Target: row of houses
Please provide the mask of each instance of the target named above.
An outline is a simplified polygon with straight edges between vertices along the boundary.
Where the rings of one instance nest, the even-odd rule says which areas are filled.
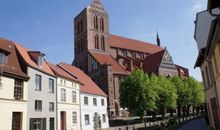
[[[200,67],[204,85],[205,87],[206,104],[207,104],[209,119],[210,126],[211,128],[216,130],[220,130],[220,1],[218,0],[207,0],[207,9],[198,13],[197,13],[196,17],[195,26],[195,34],[194,36],[197,43],[198,50],[199,52],[195,65],[195,67]]]
[[[33,51],[24,47],[21,45],[11,41],[1,38],[0,39],[0,93],[0,113],[2,121],[0,123],[0,129],[3,130],[91,130],[95,128],[105,128],[109,127],[107,109],[107,95],[83,72],[79,69],[66,63],[61,63],[56,65],[50,63],[43,57],[46,55],[39,51]]]

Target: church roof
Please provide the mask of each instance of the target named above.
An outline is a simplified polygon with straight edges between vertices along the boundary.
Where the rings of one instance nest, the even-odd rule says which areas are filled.
[[[144,72],[151,73],[157,73],[163,58],[165,51],[165,49],[162,50],[157,52],[153,54],[146,57],[144,61],[144,67],[143,65]]]
[[[155,53],[162,50],[164,49],[160,47],[151,43],[140,41],[132,39],[119,36],[115,35],[113,35],[111,34],[108,41],[111,47],[119,48],[124,49],[136,51],[151,54]]]
[[[59,66],[63,68],[66,71],[72,75],[76,76],[81,83],[83,84],[80,88],[80,90],[81,92],[95,95],[103,96],[107,97],[107,95],[96,85],[97,84],[93,82],[92,79],[81,70],[78,68],[69,64],[64,63],[60,63]]]
[[[109,54],[97,52],[91,52],[90,50],[90,53],[97,61],[98,62],[102,65],[107,64],[105,65],[110,65],[112,66],[112,70],[114,73],[121,74],[127,74],[127,71],[123,68],[125,67],[121,66],[118,62],[117,64],[117,60],[116,62],[114,58],[113,60],[113,57]]]
[[[189,70],[186,68],[182,66],[175,64],[177,65],[175,65],[179,74],[179,76],[182,76],[189,77]]]

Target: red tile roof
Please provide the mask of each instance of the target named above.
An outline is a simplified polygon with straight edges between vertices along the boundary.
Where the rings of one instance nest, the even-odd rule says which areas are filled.
[[[114,73],[123,74],[127,74],[128,72],[123,68],[126,68],[120,65],[120,64],[115,61],[115,59],[113,59],[113,57],[109,54],[97,52],[91,52],[90,50],[90,53],[93,57],[94,58],[102,65],[106,64],[108,65],[112,65],[112,70]]]
[[[60,63],[59,66],[63,68],[64,70],[77,77],[79,81],[83,84],[80,88],[80,91],[84,93],[92,94],[97,95],[104,96],[108,97],[107,96],[92,80],[92,79],[81,70],[78,68],[69,64],[64,63]]]
[[[163,56],[165,52],[165,48],[164,50],[162,50],[146,57],[144,61],[144,67],[143,65],[144,72],[151,73],[158,73],[158,70],[162,61]]]
[[[113,35],[111,34],[108,40],[109,43],[111,47],[119,48],[124,49],[136,51],[141,52],[152,54],[157,52],[161,50],[162,50],[164,49],[156,45],[149,43],[145,42],[132,39],[119,36],[115,35]]]
[[[11,77],[18,78],[24,80],[28,80],[29,78],[22,69],[21,62],[19,62],[17,52],[16,54],[16,49],[14,43],[11,41],[1,38],[0,39],[0,51],[4,53],[8,56],[7,61],[7,63],[2,65],[0,65],[0,69],[4,68],[3,69],[3,75],[6,75]]]
[[[77,79],[78,78],[71,75],[67,72],[61,67],[59,65],[55,65],[50,63],[48,63],[49,66],[55,74],[55,75],[66,78],[73,81],[79,82],[79,80]]]
[[[48,74],[52,76],[55,76],[53,72],[50,68],[45,59],[44,60],[42,68],[40,67],[33,61],[28,53],[28,52],[32,51],[16,43],[15,44],[15,45],[18,51],[26,63],[30,66],[38,70]]]
[[[179,76],[182,76],[189,77],[189,70],[186,68],[176,64],[175,66],[176,66]]]

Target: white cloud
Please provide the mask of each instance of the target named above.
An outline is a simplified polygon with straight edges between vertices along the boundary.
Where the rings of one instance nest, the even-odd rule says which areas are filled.
[[[206,9],[207,2],[205,1],[207,0],[193,0],[192,12],[195,13],[199,12]]]

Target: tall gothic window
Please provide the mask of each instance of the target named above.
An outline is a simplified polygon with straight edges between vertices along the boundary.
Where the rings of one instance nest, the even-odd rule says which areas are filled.
[[[98,35],[95,35],[95,49],[99,49],[99,39]]]
[[[100,19],[100,30],[103,31],[104,31],[104,20],[102,16]]]
[[[94,19],[94,29],[98,30],[98,18],[95,14]]]
[[[82,18],[80,24],[81,22],[80,26],[81,25],[80,29],[81,27],[80,32],[83,32],[83,20]]]
[[[105,39],[103,35],[101,37],[101,49],[104,50],[105,50]]]

